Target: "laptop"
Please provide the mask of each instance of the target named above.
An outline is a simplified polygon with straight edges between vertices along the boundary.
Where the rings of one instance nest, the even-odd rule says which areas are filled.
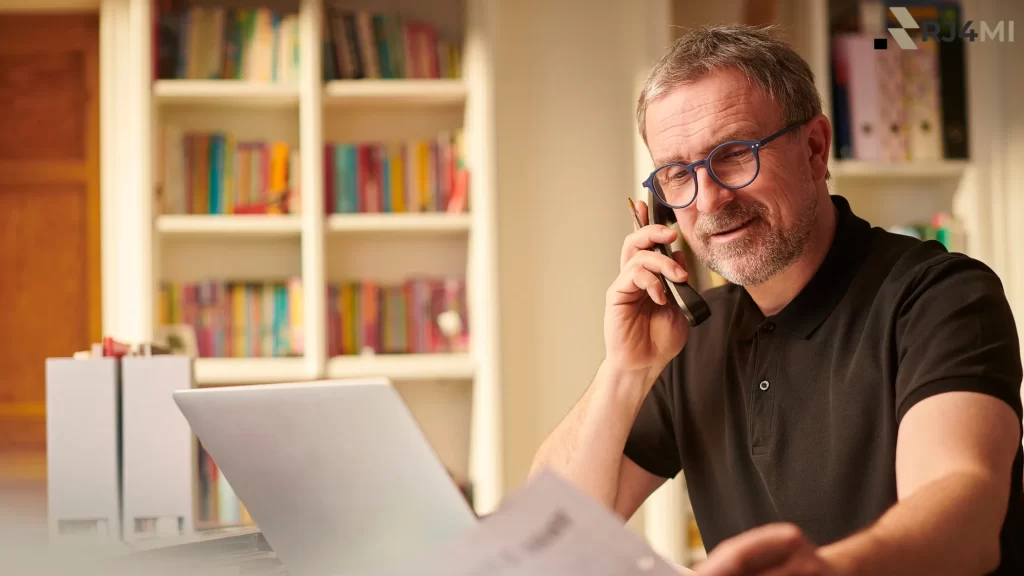
[[[425,437],[399,393],[386,378],[190,389],[173,393],[175,402],[291,576],[370,574],[395,569],[463,533],[477,522],[474,512]]]

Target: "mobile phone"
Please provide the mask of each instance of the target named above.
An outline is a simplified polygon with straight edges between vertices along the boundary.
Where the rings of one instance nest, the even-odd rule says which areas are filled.
[[[683,312],[691,327],[698,326],[710,317],[711,312],[706,302],[695,289],[690,286],[688,282],[678,282],[671,281],[659,274],[667,294],[671,296]],[[648,190],[647,202],[649,223],[668,226],[676,222],[674,212],[654,198],[652,192]],[[661,243],[655,243],[655,250],[671,259],[673,258],[668,246]]]

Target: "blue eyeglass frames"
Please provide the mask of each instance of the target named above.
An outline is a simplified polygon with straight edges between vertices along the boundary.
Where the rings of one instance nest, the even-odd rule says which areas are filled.
[[[668,208],[679,209],[685,208],[695,201],[698,191],[697,181],[695,172],[696,168],[703,165],[712,179],[719,185],[728,189],[737,189],[745,187],[755,180],[760,169],[759,150],[764,146],[783,135],[803,125],[805,120],[790,125],[759,141],[735,140],[725,142],[715,147],[706,158],[690,164],[676,163],[669,163],[656,168],[642,184],[653,192],[654,196]]]

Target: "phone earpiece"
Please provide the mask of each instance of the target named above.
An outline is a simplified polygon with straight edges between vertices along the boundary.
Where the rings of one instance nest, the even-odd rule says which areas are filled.
[[[676,283],[661,276],[662,281],[667,293],[672,297],[683,312],[692,327],[698,326],[710,317],[711,312],[706,302],[695,289],[690,286],[688,282]],[[677,222],[674,212],[656,199],[649,189],[647,202],[648,210],[648,223],[669,226]],[[672,253],[665,244],[654,244],[657,250],[672,259]]]

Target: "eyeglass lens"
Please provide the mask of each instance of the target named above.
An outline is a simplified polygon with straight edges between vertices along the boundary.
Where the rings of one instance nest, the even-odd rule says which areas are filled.
[[[741,187],[751,183],[757,172],[757,160],[751,148],[744,144],[731,144],[718,148],[709,159],[708,165],[713,175],[724,185],[730,187]],[[690,204],[698,191],[692,172],[679,165],[669,165],[660,169],[653,179],[655,190],[667,204],[678,206]]]

